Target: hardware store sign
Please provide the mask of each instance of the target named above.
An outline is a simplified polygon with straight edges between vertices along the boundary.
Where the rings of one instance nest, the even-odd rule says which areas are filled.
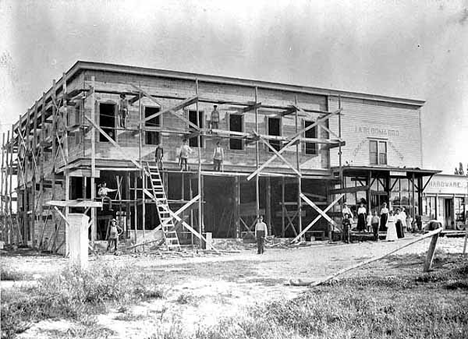
[[[468,177],[460,176],[461,177],[453,176],[446,176],[448,177],[440,176],[434,176],[426,188],[424,193],[443,194],[461,194],[463,195],[468,194]]]

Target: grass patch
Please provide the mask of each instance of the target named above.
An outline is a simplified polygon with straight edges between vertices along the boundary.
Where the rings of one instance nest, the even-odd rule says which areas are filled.
[[[25,274],[21,272],[16,269],[9,267],[4,267],[3,264],[0,273],[0,280],[5,281],[20,281],[25,279]]]
[[[9,338],[27,329],[31,323],[46,319],[71,319],[78,320],[85,315],[99,313],[105,311],[107,303],[130,303],[153,298],[160,298],[164,296],[164,292],[158,287],[159,281],[156,281],[150,274],[135,272],[133,267],[116,267],[102,265],[85,270],[74,268],[66,269],[58,274],[39,280],[37,285],[32,288],[9,289],[2,292],[1,311],[1,324],[3,335]]]
[[[384,277],[360,277],[340,280],[312,289],[296,299],[270,303],[251,308],[242,316],[226,318],[211,328],[200,328],[195,337],[209,339],[246,338],[394,338],[456,338],[463,339],[468,337],[468,295],[465,289],[468,276],[468,265],[463,261],[452,260],[449,265],[452,269],[440,270],[427,274]]]

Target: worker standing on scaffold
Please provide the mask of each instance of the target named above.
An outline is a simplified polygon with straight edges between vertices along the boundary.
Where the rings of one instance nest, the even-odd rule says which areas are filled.
[[[120,94],[119,116],[120,123],[120,127],[125,128],[126,128],[128,116],[128,102],[126,98],[126,95],[122,93],[123,94]]]
[[[219,127],[220,115],[218,110],[217,109],[217,105],[214,105],[214,108],[212,112],[211,113],[211,119],[210,123],[211,125],[211,129],[218,129]]]

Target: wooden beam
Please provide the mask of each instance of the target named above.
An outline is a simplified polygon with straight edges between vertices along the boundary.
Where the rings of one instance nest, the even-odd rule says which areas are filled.
[[[142,122],[145,122],[166,113],[173,113],[173,114],[177,111],[193,104],[197,102],[198,100],[198,96],[193,96],[172,107],[173,108],[166,109],[154,114],[144,118]],[[192,127],[198,129],[200,128],[192,123]],[[176,116],[180,118],[180,116],[176,115]]]
[[[280,159],[281,160],[288,166],[300,177],[302,177],[302,174],[291,164],[280,154],[278,152],[274,147],[270,145],[270,143],[266,141],[261,137],[258,139],[263,143],[277,155]],[[254,133],[258,136],[255,132]]]
[[[262,104],[260,103],[262,102],[257,102],[259,103],[255,103],[244,108],[239,112],[244,113],[246,113],[253,110],[260,108]]]
[[[303,194],[301,192],[300,196],[306,203],[317,211],[323,217],[330,223],[334,226],[336,227],[337,225],[335,222],[314,203]]]
[[[335,115],[339,114],[341,111],[341,109],[338,110],[328,115],[324,116],[320,118],[314,123],[296,133],[289,143],[286,144],[278,153],[280,154],[284,152],[289,146],[293,145],[296,141],[300,139],[302,134],[307,131],[314,127],[322,121],[328,120],[329,119]],[[251,174],[247,177],[247,180],[250,180],[266,167],[269,164],[274,160],[275,160],[277,156],[275,153],[273,156]]]
[[[370,187],[371,186],[367,185],[366,186],[350,187],[338,189],[334,189],[329,191],[330,194],[350,193],[360,192],[363,191],[367,191]]]
[[[323,216],[319,215],[310,223],[309,224],[298,236],[291,241],[291,243],[295,242],[311,228],[311,227]],[[340,194],[324,211],[323,209],[323,213],[325,213],[333,207],[345,194]]]
[[[127,155],[126,153],[120,145],[116,142],[104,131],[94,122],[89,118],[86,115],[85,117],[93,126],[96,129],[114,146],[129,160],[138,168],[141,169],[142,167],[137,161],[133,160],[131,156]]]

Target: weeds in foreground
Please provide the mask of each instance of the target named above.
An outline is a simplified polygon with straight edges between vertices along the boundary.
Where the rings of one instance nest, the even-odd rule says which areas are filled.
[[[162,298],[164,293],[158,286],[158,282],[148,275],[136,273],[132,267],[115,268],[103,265],[86,270],[75,268],[66,269],[59,274],[38,281],[37,285],[32,288],[23,287],[15,290],[11,289],[3,291],[1,305],[1,317],[2,337],[10,337],[27,329],[30,323],[41,320],[58,318],[79,320],[83,315],[94,314],[104,311],[107,302],[126,303],[155,298]]]
[[[197,338],[206,339],[226,339],[235,338],[239,339],[294,338],[298,339],[309,338],[449,338],[464,339],[468,337],[468,297],[465,286],[468,276],[468,265],[459,262],[453,269],[414,276],[372,277],[344,279],[313,289],[293,300],[285,300],[252,307],[242,314],[222,319],[214,326],[198,328],[195,334],[179,333],[180,324],[174,323],[171,331],[154,334],[153,339]],[[448,286],[462,286],[455,290]]]
[[[13,268],[6,266],[2,265],[0,273],[0,280],[5,281],[19,281],[24,280],[25,276],[24,274],[17,270]]]

